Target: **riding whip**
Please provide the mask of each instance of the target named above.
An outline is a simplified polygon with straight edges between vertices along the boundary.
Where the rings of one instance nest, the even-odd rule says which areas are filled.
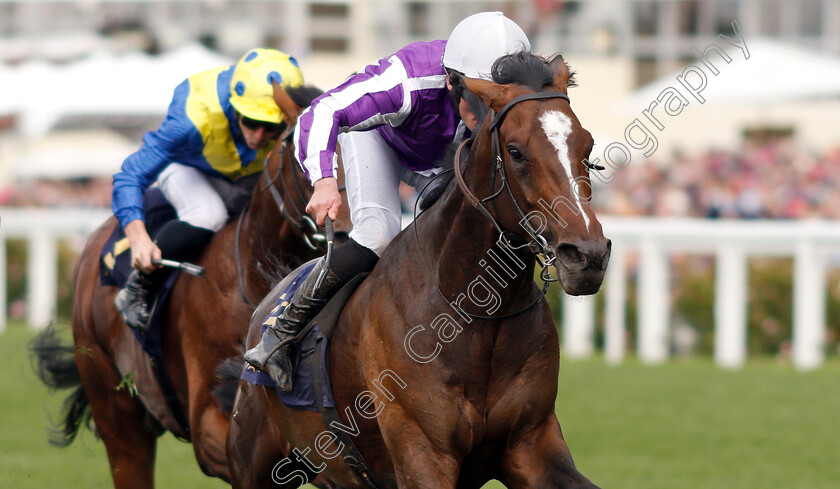
[[[205,269],[203,267],[187,262],[180,262],[172,260],[154,258],[151,261],[153,265],[167,267],[176,268],[181,270],[186,273],[200,278],[204,278],[206,273]]]
[[[329,216],[325,216],[324,225],[325,225],[327,242],[327,250],[325,258],[325,265],[321,270],[316,280],[315,287],[317,289],[321,286],[323,279],[324,279],[329,268],[335,237],[332,220]]]

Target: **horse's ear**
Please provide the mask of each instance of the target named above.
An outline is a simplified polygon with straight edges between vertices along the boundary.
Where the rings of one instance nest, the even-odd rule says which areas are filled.
[[[487,80],[475,78],[460,77],[460,82],[471,92],[477,96],[488,106],[492,109],[497,112],[502,109],[509,99],[508,93],[510,86],[502,85]]]
[[[570,74],[568,66],[562,56],[558,55],[551,61],[550,66],[553,76],[554,87],[563,93],[567,93]]]
[[[296,104],[285,90],[278,83],[273,81],[274,99],[284,116],[284,119],[288,127],[293,127],[295,124],[297,119],[303,111],[304,109]]]

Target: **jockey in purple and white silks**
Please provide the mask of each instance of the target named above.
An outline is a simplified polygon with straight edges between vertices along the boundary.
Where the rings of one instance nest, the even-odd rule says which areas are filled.
[[[336,145],[341,148],[349,204],[354,228],[350,235],[354,242],[379,255],[400,229],[401,213],[398,186],[401,178],[415,184],[418,179],[414,171],[426,177],[437,171],[435,164],[442,156],[447,145],[464,137],[466,128],[451,99],[441,61],[446,40],[410,44],[389,57],[380,60],[316,100],[299,118],[295,133],[297,155],[310,180],[317,189],[321,180],[335,181],[337,165]],[[323,214],[314,218],[323,220]]]
[[[448,73],[453,71],[468,77],[489,79],[493,62],[501,56],[530,49],[530,44],[522,29],[500,12],[486,12],[467,17],[456,26],[448,40],[413,43],[371,65],[320,97],[299,117],[294,136],[299,159],[315,189],[306,210],[322,225],[326,216],[335,219],[341,204],[336,175],[340,149],[353,230],[348,241],[335,247],[329,267],[322,258],[295,293],[277,322],[268,328],[260,343],[244,355],[251,365],[268,373],[280,389],[292,391],[291,341],[341,286],[358,274],[372,269],[388,244],[400,232],[401,210],[398,189],[401,180],[417,188],[440,170],[435,166],[450,143],[463,139],[477,123],[465,100],[461,98],[462,88],[452,86]],[[325,276],[319,287],[315,287],[317,278],[325,267]]]

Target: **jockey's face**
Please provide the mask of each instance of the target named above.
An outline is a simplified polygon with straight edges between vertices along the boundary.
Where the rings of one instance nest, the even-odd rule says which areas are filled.
[[[241,115],[237,115],[238,123],[246,143],[248,147],[255,150],[263,148],[273,140],[277,138],[282,130],[282,125],[267,123],[260,121],[256,121],[246,118]]]
[[[467,128],[471,131],[473,131],[478,122],[477,118],[470,109],[465,99],[461,96],[458,106],[459,113]],[[453,89],[453,86],[451,84],[448,75],[446,78],[446,85],[450,93]]]

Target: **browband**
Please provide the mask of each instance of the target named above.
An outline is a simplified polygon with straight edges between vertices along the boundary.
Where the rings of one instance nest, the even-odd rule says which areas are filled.
[[[506,104],[495,116],[491,122],[489,129],[492,133],[501,122],[509,109],[513,106],[523,101],[537,99],[562,98],[570,102],[569,96],[561,92],[536,92],[523,95],[515,98]]]

